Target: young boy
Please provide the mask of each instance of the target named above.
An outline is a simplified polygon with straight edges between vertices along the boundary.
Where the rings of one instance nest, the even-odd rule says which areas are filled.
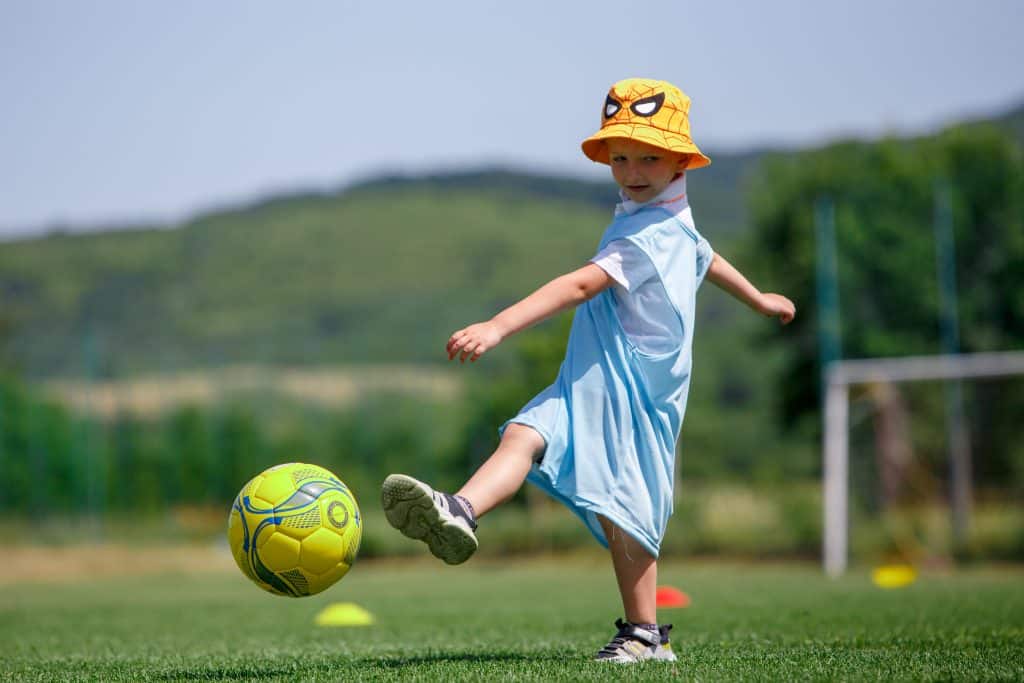
[[[672,506],[674,458],[689,386],[696,291],[705,277],[764,315],[778,317],[785,325],[795,316],[795,306],[782,295],[762,293],[711,248],[695,229],[686,194],[685,172],[711,163],[689,138],[689,98],[668,82],[631,78],[613,85],[604,103],[601,129],[581,144],[589,159],[609,165],[622,200],[601,240],[597,254],[583,267],[555,279],[491,319],[456,331],[447,342],[448,358],[475,361],[509,336],[572,306],[576,309],[565,358],[556,379],[501,428],[501,444],[455,495],[435,491],[426,484],[405,475],[390,475],[383,484],[382,502],[389,523],[407,536],[425,541],[434,555],[453,565],[466,561],[477,549],[476,520],[513,495],[527,478],[577,513],[600,543],[609,548],[626,618],[616,621],[617,633],[595,657],[609,661],[676,660],[668,643],[668,626],[658,626],[656,618],[656,560]]]

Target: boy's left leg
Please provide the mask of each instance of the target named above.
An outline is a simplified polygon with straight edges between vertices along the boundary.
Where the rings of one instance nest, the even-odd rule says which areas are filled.
[[[653,659],[671,661],[676,659],[668,643],[668,627],[659,627],[657,623],[656,595],[657,585],[657,562],[638,541],[603,517],[598,517],[607,538],[626,619],[616,621],[617,633],[612,639],[597,655],[597,659],[626,663]]]

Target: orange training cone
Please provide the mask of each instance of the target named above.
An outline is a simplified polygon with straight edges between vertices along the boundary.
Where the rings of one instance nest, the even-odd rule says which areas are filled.
[[[660,608],[684,608],[689,606],[691,602],[690,598],[687,594],[676,588],[671,586],[658,586],[656,593],[656,606]]]

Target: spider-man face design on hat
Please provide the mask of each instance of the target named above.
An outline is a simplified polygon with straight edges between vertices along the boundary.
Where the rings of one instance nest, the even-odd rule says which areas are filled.
[[[676,87],[667,82],[648,79],[628,79],[614,84],[607,95],[602,109],[601,130],[583,142],[583,151],[592,160],[602,163],[609,163],[604,141],[610,138],[623,138],[637,140],[670,151],[689,155],[687,169],[699,168],[711,162],[696,146],[691,139],[688,114],[690,105],[690,99]]]
[[[661,108],[665,100],[665,93],[657,93],[659,94],[635,101],[629,105],[630,110],[637,115],[645,117],[650,117],[655,115]],[[614,99],[610,94],[606,97],[605,112],[605,119],[611,118],[622,109],[622,104]]]

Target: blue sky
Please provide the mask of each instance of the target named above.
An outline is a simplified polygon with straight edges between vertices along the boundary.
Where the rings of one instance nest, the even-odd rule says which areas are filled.
[[[596,128],[606,88],[621,77],[648,76],[673,81],[692,97],[693,136],[706,150],[735,150],[757,144],[813,145],[840,136],[927,132],[959,118],[996,113],[1024,100],[1024,4],[1014,0],[969,3],[906,1],[649,2],[461,1],[433,3],[325,2],[180,2],[0,0],[0,194],[0,236],[22,235],[60,225],[73,228],[138,221],[178,222],[200,211],[279,192],[332,189],[379,172],[433,170],[492,164],[593,177],[604,171],[581,156],[578,142]]]

